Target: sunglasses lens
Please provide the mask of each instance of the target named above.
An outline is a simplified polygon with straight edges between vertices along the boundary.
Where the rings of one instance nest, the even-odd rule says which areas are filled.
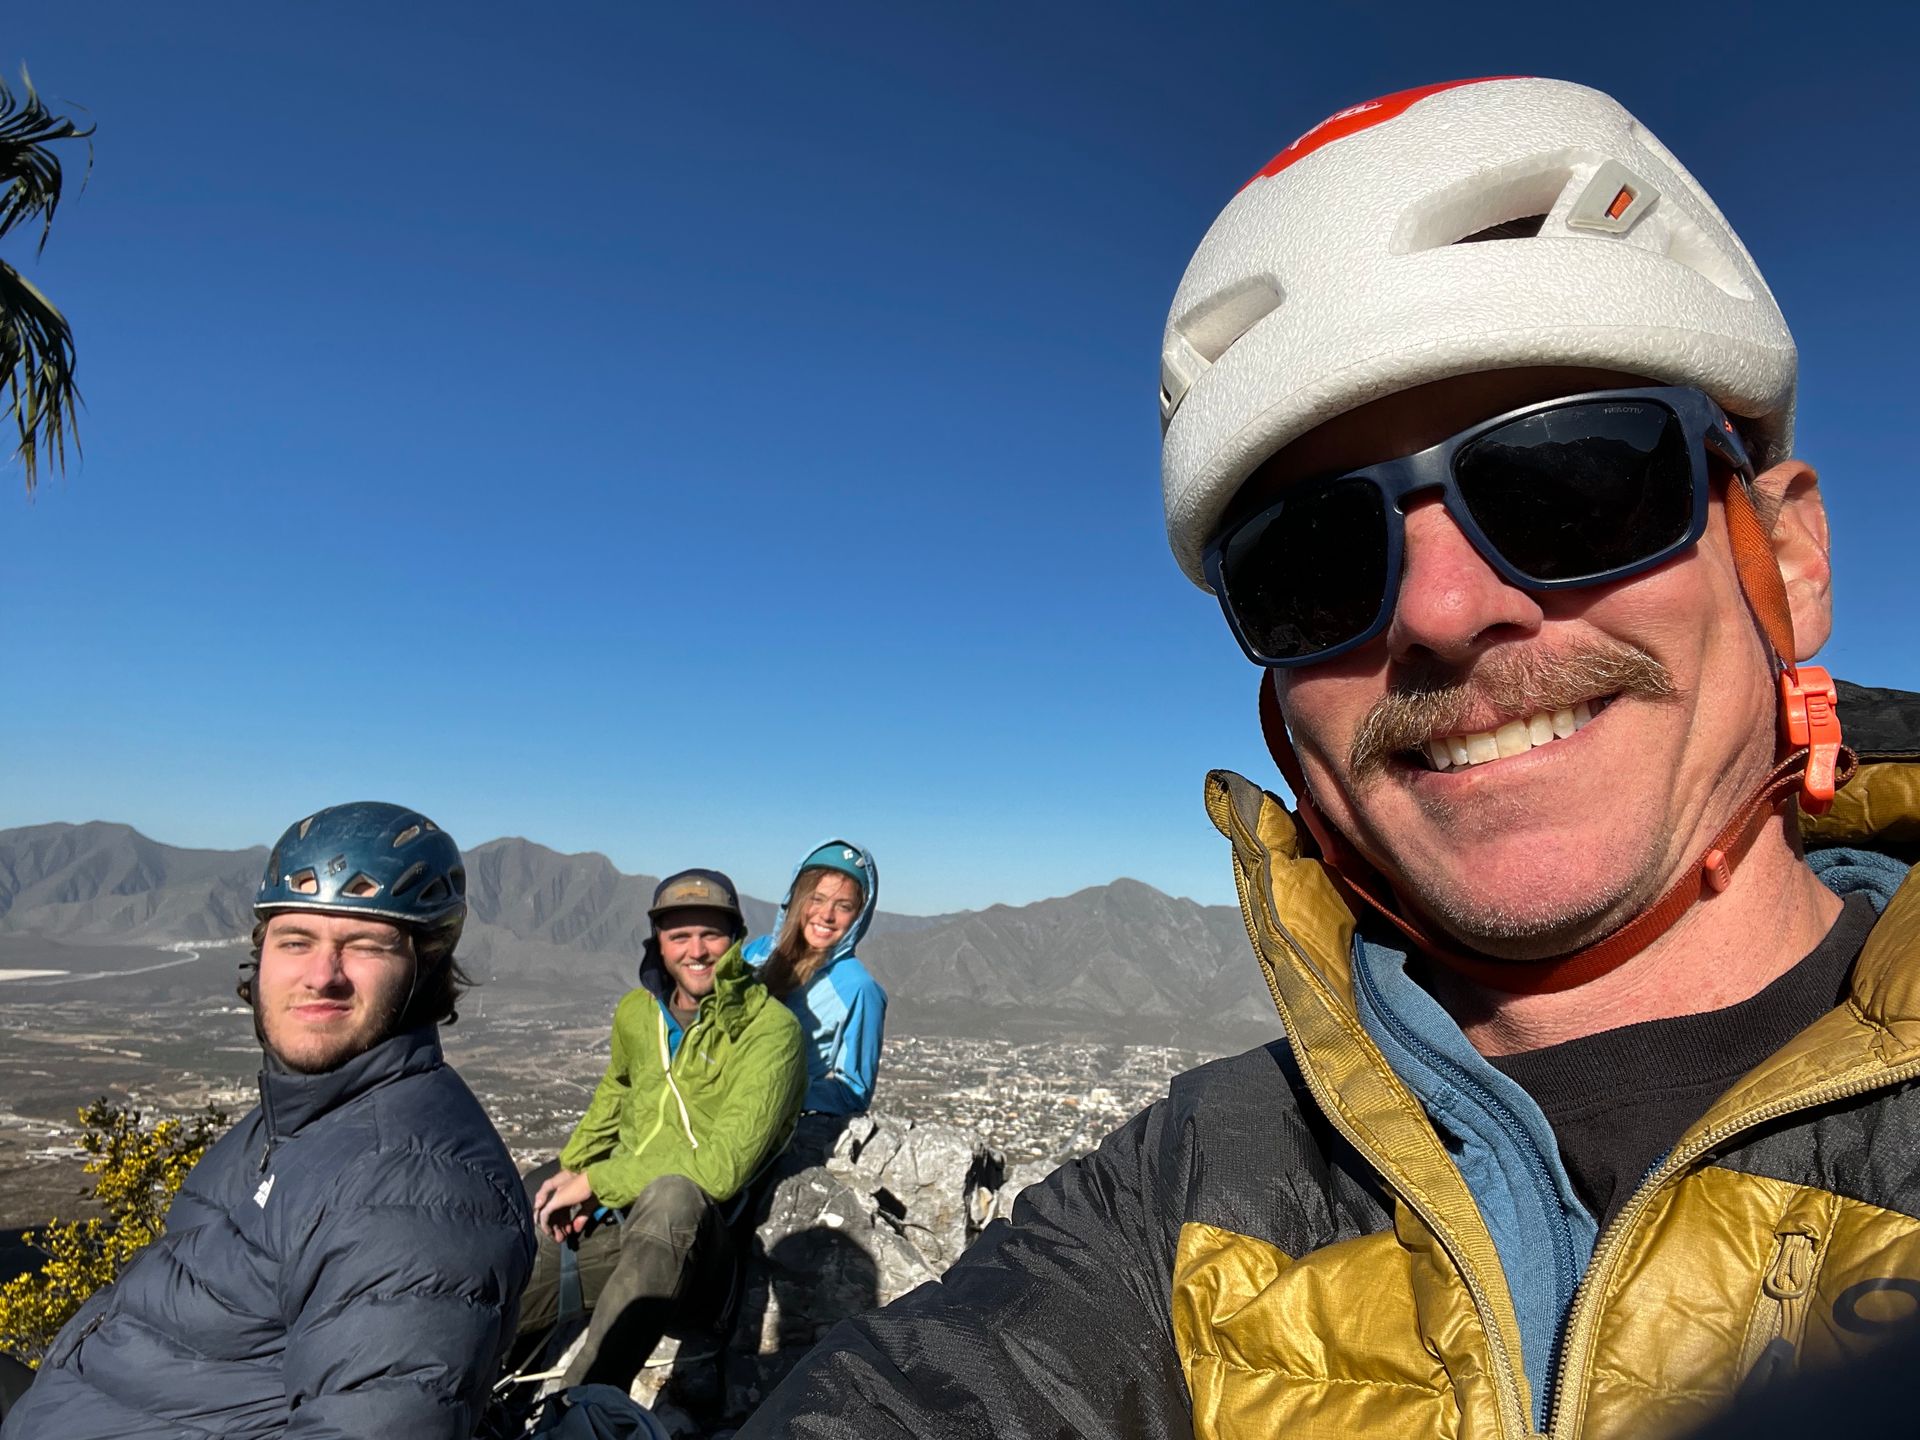
[[[1693,451],[1678,416],[1662,404],[1642,398],[1572,405],[1524,417],[1475,439],[1455,456],[1453,471],[1462,499],[1487,540],[1523,576],[1547,582],[1595,578],[1644,562],[1680,546],[1691,532],[1694,506]]]
[[[1387,588],[1388,533],[1384,499],[1374,483],[1345,478],[1298,495],[1291,495],[1241,525],[1228,539],[1219,557],[1223,596],[1250,647],[1269,660],[1301,659],[1363,635],[1380,613]]]

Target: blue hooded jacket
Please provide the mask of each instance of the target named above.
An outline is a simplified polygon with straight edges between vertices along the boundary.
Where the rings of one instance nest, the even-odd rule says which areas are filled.
[[[886,993],[853,953],[877,910],[878,870],[869,851],[842,839],[832,839],[813,849],[796,868],[771,933],[751,940],[744,949],[744,957],[756,970],[765,965],[785,921],[795,882],[808,865],[828,864],[859,879],[866,895],[862,910],[827,960],[805,985],[783,998],[800,1021],[807,1045],[808,1086],[803,1102],[803,1111],[836,1115],[864,1114],[872,1100],[881,1050],[886,1002]],[[822,859],[822,851],[838,852]]]

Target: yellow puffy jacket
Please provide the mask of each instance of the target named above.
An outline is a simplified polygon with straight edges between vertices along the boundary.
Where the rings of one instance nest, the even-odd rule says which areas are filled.
[[[1243,913],[1288,1039],[1175,1079],[1167,1098],[1029,1192],[943,1279],[829,1335],[741,1435],[972,1437],[1522,1437],[1534,1433],[1535,1384],[1551,1385],[1551,1435],[1605,1440],[1682,1434],[1763,1374],[1833,1364],[1920,1310],[1920,969],[1920,881],[1906,882],[1889,901],[1853,971],[1851,996],[1734,1085],[1689,1130],[1599,1238],[1563,1327],[1550,1376],[1525,1373],[1515,1306],[1491,1232],[1440,1134],[1356,1015],[1351,967],[1354,921],[1279,800],[1235,775],[1208,777],[1207,811],[1231,844]],[[1807,827],[1811,844],[1866,844],[1909,860],[1920,835],[1920,698],[1846,687],[1843,712],[1865,763],[1827,818]]]

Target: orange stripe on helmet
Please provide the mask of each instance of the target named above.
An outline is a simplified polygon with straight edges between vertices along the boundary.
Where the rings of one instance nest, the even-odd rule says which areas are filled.
[[[1444,82],[1408,89],[1348,107],[1322,121],[1276,155],[1240,188],[1245,189],[1256,181],[1273,177],[1294,163],[1326,145],[1398,116],[1420,101],[1440,92],[1468,85],[1528,77],[1501,75]]]

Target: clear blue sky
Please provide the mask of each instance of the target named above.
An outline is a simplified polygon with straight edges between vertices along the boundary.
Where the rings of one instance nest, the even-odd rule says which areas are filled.
[[[1776,289],[1802,346],[1801,449],[1827,476],[1840,575],[1835,670],[1865,683],[1916,684],[1912,436],[1919,109],[1912,6],[1767,6],[1307,5],[149,4],[9,6],[0,60],[99,123],[92,183],[70,199],[43,260],[9,249],[75,324],[86,403],[83,464],[26,502],[16,468],[0,472],[0,825],[110,817],[179,845],[262,844],[309,807],[364,796],[416,803],[468,844],[510,832],[642,870],[716,863],[768,896],[811,842],[841,832],[876,849],[887,907],[923,912],[1028,900],[1127,875],[1214,903],[1232,899],[1226,853],[1200,810],[1201,775],[1216,764],[1273,779],[1254,722],[1254,673],[1165,552],[1159,513],[1155,392],[1163,311],[1192,245],[1243,180],[1296,135],[1342,105],[1430,80],[1509,71],[1558,75],[1611,89],[1682,157],[1726,209]]]

